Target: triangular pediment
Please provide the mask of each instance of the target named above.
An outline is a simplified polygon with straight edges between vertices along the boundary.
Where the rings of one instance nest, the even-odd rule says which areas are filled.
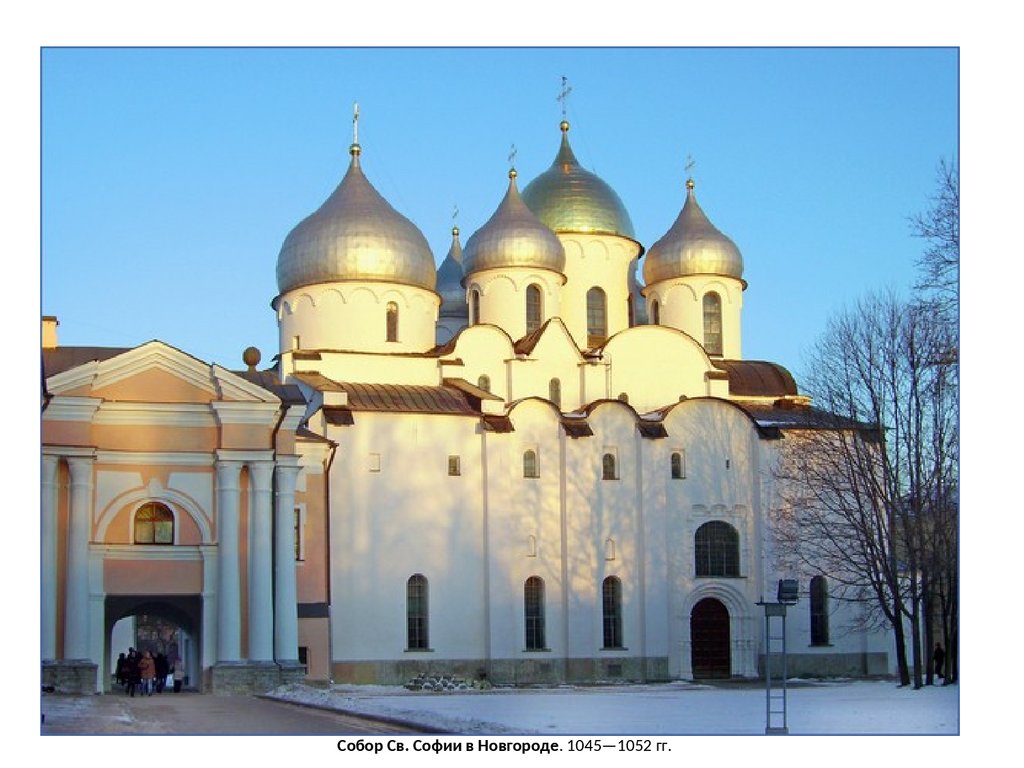
[[[584,358],[582,354],[562,320],[558,317],[553,317],[542,325],[536,332],[518,341],[515,347],[517,352],[527,356],[545,359],[571,359],[576,362],[582,362]]]
[[[50,377],[47,381],[47,390],[51,395],[72,394],[90,396],[110,401],[202,404],[222,400],[241,401],[277,402],[278,398],[266,390],[218,366],[206,363],[160,341],[152,341],[105,360],[88,362]]]

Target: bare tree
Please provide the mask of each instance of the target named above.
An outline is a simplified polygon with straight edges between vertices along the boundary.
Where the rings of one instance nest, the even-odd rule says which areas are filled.
[[[949,442],[953,433],[942,356],[949,346],[945,328],[928,305],[904,302],[890,294],[868,297],[832,319],[813,352],[806,387],[818,408],[825,412],[816,429],[789,435],[778,466],[782,503],[775,525],[779,551],[824,574],[838,587],[838,599],[869,601],[873,615],[893,627],[900,684],[920,687],[929,668],[927,652],[921,653],[923,607],[938,559],[932,550],[938,537],[933,518],[934,504],[948,479]]]
[[[911,234],[926,241],[926,247],[918,262],[920,273],[916,288],[922,298],[935,302],[939,311],[945,315],[945,319],[955,325],[958,321],[959,305],[959,213],[960,206],[959,169],[956,160],[949,162],[944,159],[939,163],[936,173],[936,188],[930,199],[931,206],[925,211],[910,217]]]
[[[944,407],[933,412],[933,452],[940,457],[943,471],[936,481],[932,496],[921,500],[923,517],[929,523],[928,578],[922,586],[922,600],[925,607],[925,637],[927,641],[940,635],[947,651],[943,676],[946,681],[956,680],[958,672],[958,644],[959,420],[959,172],[957,162],[941,160],[937,169],[936,184],[929,209],[910,218],[911,232],[926,241],[927,246],[918,263],[920,273],[916,287],[925,312],[931,312],[930,322],[940,326],[941,347],[931,350],[931,360],[935,373],[932,383],[936,390],[934,396]],[[932,670],[929,664],[928,683],[932,682]]]

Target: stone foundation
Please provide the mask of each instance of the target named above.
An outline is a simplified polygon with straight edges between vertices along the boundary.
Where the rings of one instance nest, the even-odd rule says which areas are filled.
[[[220,662],[210,669],[209,685],[208,692],[218,695],[249,695],[265,693],[285,684],[303,681],[305,675],[303,666],[296,663],[288,663],[240,661],[242,662]]]
[[[488,661],[479,659],[460,660],[408,659],[397,661],[377,661],[335,662],[332,666],[332,680],[337,683],[368,685],[403,685],[420,676],[429,677],[444,676],[464,679],[468,682],[486,680],[495,685],[526,686],[550,686],[562,684],[594,684],[624,682],[661,682],[669,680],[667,656],[644,659],[635,657],[603,657],[566,659],[539,653],[521,658]]]
[[[58,660],[56,661],[43,661],[41,669],[41,680],[42,686],[53,687],[55,693],[68,694],[97,694],[97,664],[87,660]]]
[[[887,653],[883,652],[864,653],[860,652],[844,653],[796,653],[788,652],[787,657],[787,676],[791,678],[796,677],[861,677],[884,676],[889,674]],[[772,664],[772,677],[781,676],[781,658],[773,653]],[[763,678],[765,667],[765,655],[759,658],[758,669]]]

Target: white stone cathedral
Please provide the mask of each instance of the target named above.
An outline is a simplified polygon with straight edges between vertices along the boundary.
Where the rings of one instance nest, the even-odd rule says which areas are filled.
[[[788,614],[789,669],[796,674],[884,675],[892,669],[889,634],[861,628],[859,608],[830,601],[822,575],[777,573],[766,513],[778,499],[772,468],[786,434],[824,424],[783,366],[742,358],[743,259],[737,246],[713,225],[698,204],[691,179],[678,217],[645,253],[619,195],[576,160],[565,120],[554,163],[520,192],[515,169],[491,218],[462,245],[458,229],[439,269],[421,231],[383,199],[364,174],[357,140],[346,175],[325,202],[287,235],[277,260],[279,349],[273,367],[259,372],[254,349],[246,353],[247,371],[229,371],[157,341],[131,349],[59,347],[53,318],[44,318],[43,445],[43,674],[69,688],[109,686],[115,625],[145,613],[177,624],[189,647],[175,649],[202,690],[257,690],[300,675],[320,681],[402,684],[419,674],[446,674],[504,684],[755,677],[764,670],[764,601],[774,601],[778,578],[798,578],[802,597]]]

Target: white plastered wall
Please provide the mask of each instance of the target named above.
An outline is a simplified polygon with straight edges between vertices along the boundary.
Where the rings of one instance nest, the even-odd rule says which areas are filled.
[[[629,327],[628,307],[629,285],[628,277],[630,266],[639,253],[641,247],[632,240],[615,236],[604,235],[558,234],[566,253],[566,283],[562,291],[562,319],[580,349],[587,349],[587,292],[593,287],[599,287],[605,292],[607,312],[607,333],[609,337]]]
[[[275,299],[279,328],[279,351],[283,352],[297,348],[306,350],[341,349],[396,353],[423,352],[435,345],[435,326],[441,299],[435,292],[414,286],[382,282],[348,281],[301,287],[288,292]],[[399,315],[397,341],[387,341],[386,328],[387,305],[392,302],[397,305]]]
[[[654,314],[652,306],[655,301],[659,302],[660,324],[681,330],[703,344],[704,338],[703,311],[703,297],[711,292],[717,293],[721,299],[722,319],[722,357],[729,359],[742,359],[742,330],[741,323],[744,285],[742,281],[732,278],[713,275],[695,275],[658,282],[645,288],[649,318],[653,320]]]

